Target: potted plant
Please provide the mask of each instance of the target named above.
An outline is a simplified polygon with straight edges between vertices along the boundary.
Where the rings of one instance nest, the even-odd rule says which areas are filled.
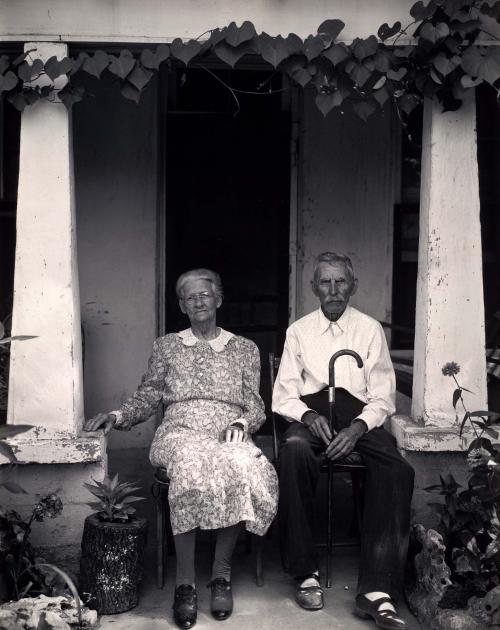
[[[130,504],[144,499],[133,494],[140,489],[132,483],[119,483],[117,474],[112,480],[108,476],[101,482],[96,481],[92,484],[83,484],[98,500],[88,504],[97,512],[86,517],[81,546],[80,577],[80,591],[90,595],[89,605],[102,614],[112,614],[127,611],[138,604],[138,586],[142,578],[142,557],[146,541],[147,523],[145,518],[137,517],[135,508]]]

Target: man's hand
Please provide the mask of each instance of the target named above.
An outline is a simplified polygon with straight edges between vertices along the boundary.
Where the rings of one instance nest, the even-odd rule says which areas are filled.
[[[313,411],[306,411],[301,419],[303,423],[310,431],[314,436],[322,440],[327,445],[329,445],[332,438],[332,436],[327,418]]]
[[[328,459],[335,461],[346,457],[353,451],[357,442],[362,435],[366,432],[367,428],[366,424],[361,420],[355,420],[350,426],[343,429],[336,435],[327,448],[325,453]]]
[[[95,431],[100,429],[104,429],[104,435],[107,435],[114,425],[116,421],[116,418],[114,414],[104,413],[100,413],[93,417],[94,418],[89,419],[84,422],[83,430],[88,432]]]

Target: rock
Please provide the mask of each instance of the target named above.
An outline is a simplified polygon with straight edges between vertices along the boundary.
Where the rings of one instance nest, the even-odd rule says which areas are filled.
[[[483,598],[473,597],[468,601],[468,609],[470,613],[484,623],[484,627],[496,628],[500,628],[500,586],[497,586],[490,590]]]
[[[17,614],[13,611],[4,610],[0,610],[0,630],[19,630],[20,626],[17,620]]]
[[[413,528],[413,533],[416,539],[422,546],[422,551],[415,556],[415,566],[417,574],[417,583],[428,593],[436,596],[440,599],[452,583],[450,579],[451,572],[445,560],[445,546],[441,535],[433,529],[425,530],[422,525],[415,525]]]
[[[25,598],[7,603],[0,606],[0,615],[4,613],[14,613],[17,620],[15,630],[33,630],[55,628],[59,630],[66,630],[72,627],[78,627],[78,618],[76,605],[73,598],[61,596],[57,597],[49,597],[41,595],[36,598]],[[85,627],[92,628],[97,626],[97,613],[82,605],[82,622]]]

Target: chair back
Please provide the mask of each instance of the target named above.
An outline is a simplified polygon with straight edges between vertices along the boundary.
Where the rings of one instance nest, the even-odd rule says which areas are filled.
[[[269,371],[271,394],[272,395],[277,374],[280,364],[281,357],[277,356],[271,351],[268,356],[269,364]],[[279,445],[278,442],[277,423],[276,414],[271,410],[272,435],[273,443],[273,460],[276,464],[278,460]]]

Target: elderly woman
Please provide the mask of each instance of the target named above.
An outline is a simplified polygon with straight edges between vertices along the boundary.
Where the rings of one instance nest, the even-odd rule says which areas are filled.
[[[211,613],[218,620],[227,619],[232,612],[231,557],[241,525],[244,521],[248,530],[259,535],[264,535],[275,515],[277,504],[278,485],[274,468],[249,437],[265,420],[264,407],[259,394],[260,362],[258,349],[253,342],[216,326],[216,312],[222,302],[222,288],[219,275],[207,269],[196,269],[182,274],[177,281],[176,290],[181,310],[190,319],[191,328],[155,340],[147,370],[138,389],[117,411],[98,415],[85,423],[85,430],[92,431],[101,428],[126,430],[150,417],[161,401],[165,407],[165,414],[152,442],[150,453],[151,464],[165,468],[170,479],[169,500],[177,560],[176,585],[174,599],[174,618],[180,628],[190,628],[195,624],[197,612],[194,559],[196,528],[218,530],[211,584]]]

